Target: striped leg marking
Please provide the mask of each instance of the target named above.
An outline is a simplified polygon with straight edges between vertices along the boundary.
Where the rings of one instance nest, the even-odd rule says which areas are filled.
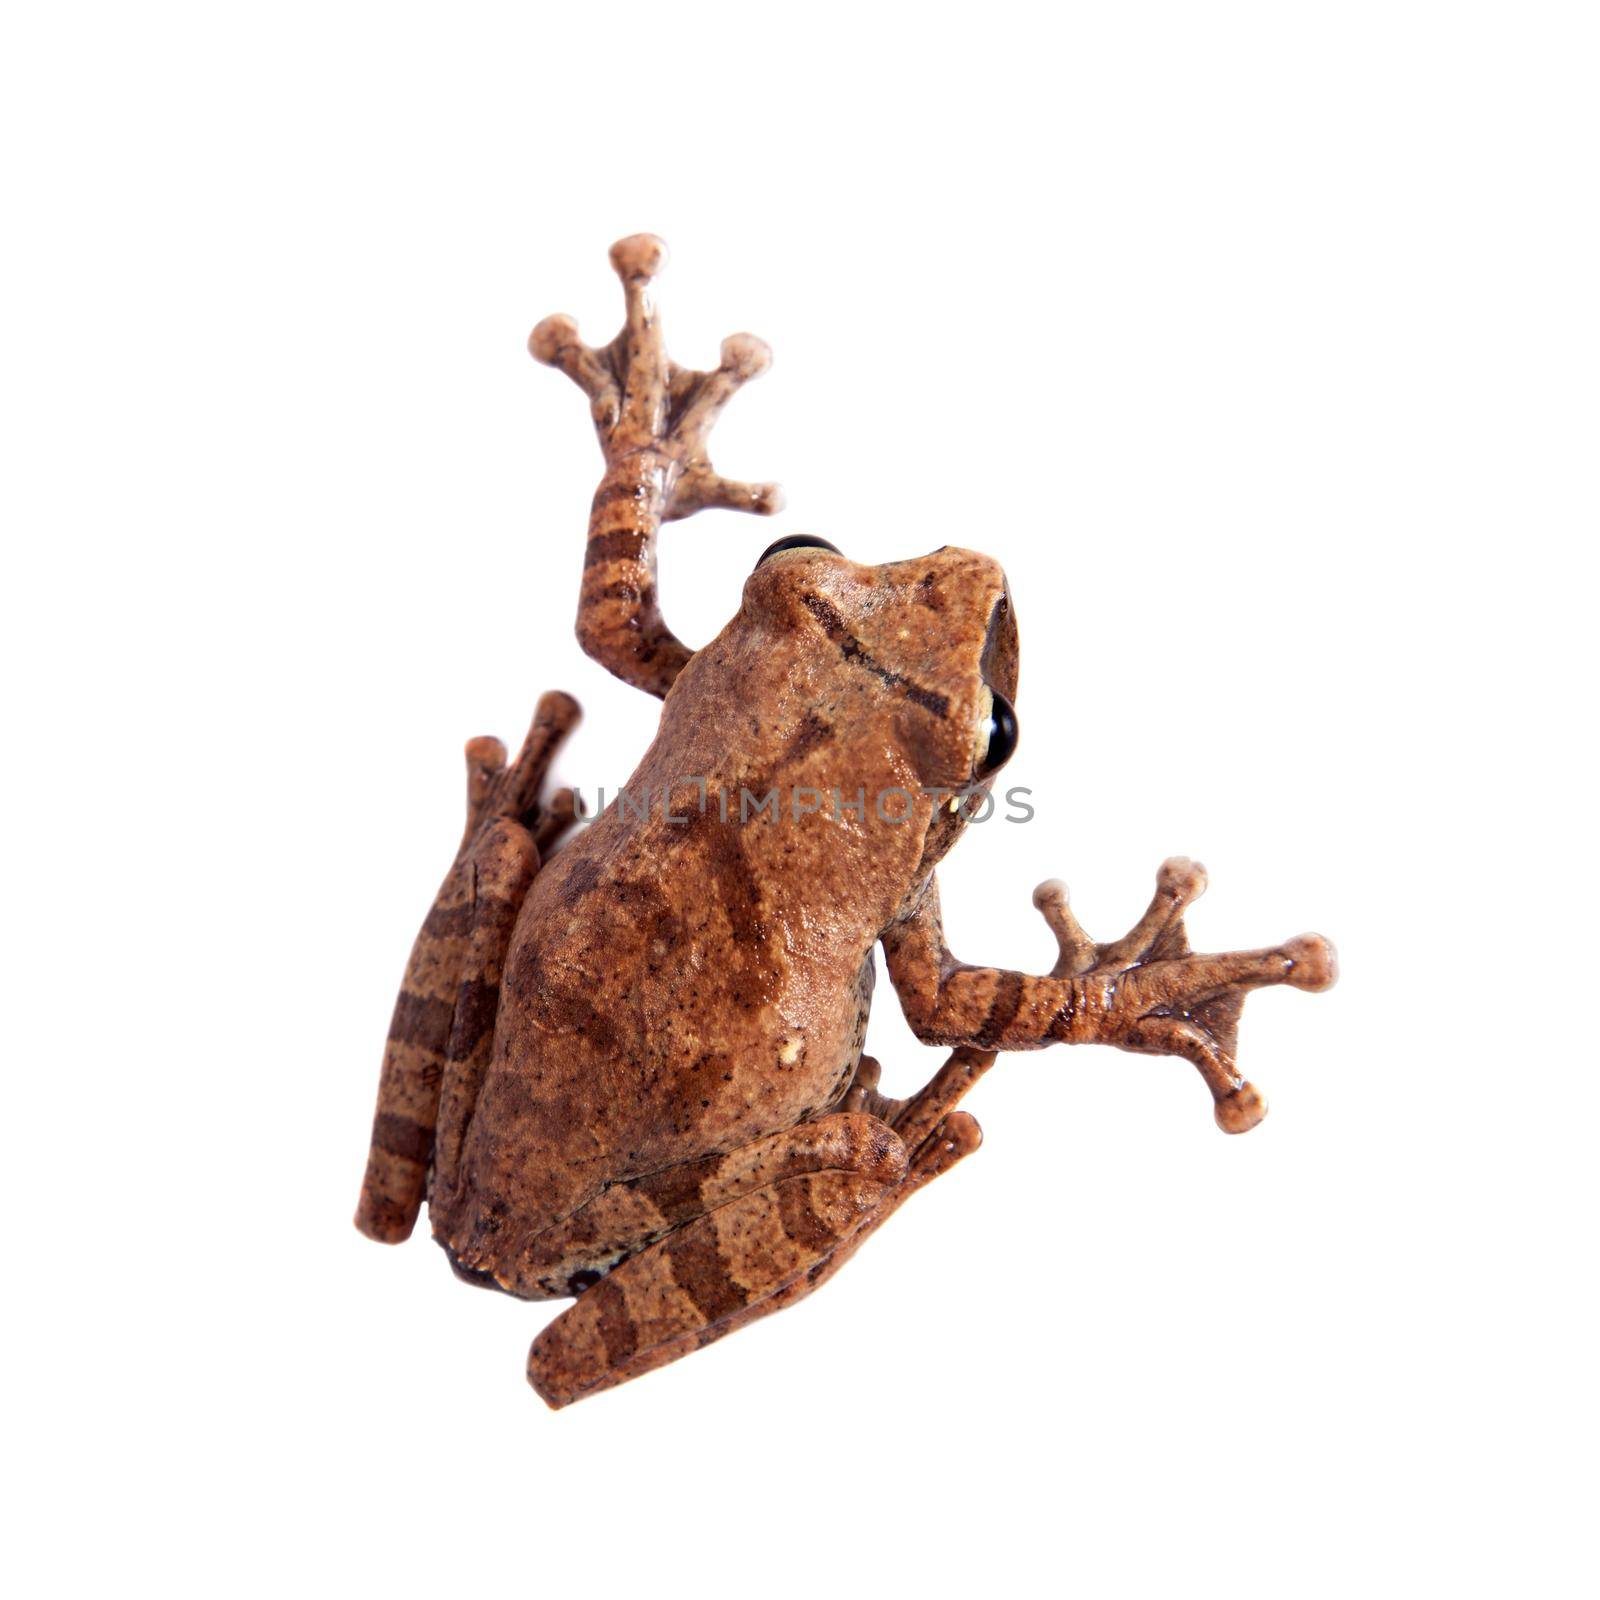
[[[860,1226],[796,1283],[790,1284],[743,1321],[778,1310],[811,1293],[833,1276],[873,1233],[913,1195],[980,1147],[982,1139],[981,1127],[970,1114],[956,1110],[943,1117],[909,1159],[906,1182],[885,1195]]]
[[[552,846],[571,819],[571,805],[539,807],[539,788],[557,748],[580,716],[574,699],[558,692],[542,696],[518,759],[507,767],[505,747],[495,738],[474,739],[467,745],[468,821],[466,836],[413,945],[387,1037],[369,1153],[354,1225],[380,1242],[396,1243],[410,1237],[435,1163],[436,1139],[444,1096],[446,1155],[452,1161],[471,1110],[492,1041],[501,967],[519,905],[540,863],[536,836]]]
[[[763,1302],[800,1279],[865,1220],[887,1191],[884,1184],[856,1174],[830,1172],[788,1179],[730,1203],[695,1220],[616,1268],[545,1328],[531,1346],[528,1367],[529,1382],[553,1409],[642,1375],[706,1345],[761,1313]]]
[[[825,1283],[902,1204],[933,1179],[940,1176],[981,1146],[982,1130],[972,1115],[952,1109],[996,1060],[996,1052],[963,1046],[953,1051],[928,1085],[898,1106],[891,1120],[909,1153],[906,1181],[885,1196],[859,1229],[799,1284],[790,1286],[769,1309],[778,1310]]]
[[[858,1111],[840,1113],[720,1159],[729,1168],[702,1185],[707,1200],[772,1169],[771,1161],[804,1159],[802,1148],[782,1145],[806,1128],[839,1127],[816,1146],[834,1151],[855,1146],[870,1167],[786,1177],[718,1205],[612,1269],[538,1335],[529,1353],[528,1376],[536,1391],[555,1409],[666,1365],[804,1297],[827,1280],[905,1200],[979,1146],[982,1134],[974,1118],[951,1108],[995,1059],[994,1053],[964,1047],[955,1051],[925,1089],[897,1109],[893,1128]],[[862,1141],[859,1125],[881,1129],[881,1135]],[[892,1164],[882,1157],[886,1139],[894,1140]]]
[[[766,1136],[725,1154],[713,1154],[611,1186],[573,1214],[539,1234],[522,1266],[512,1291],[538,1297],[577,1295],[620,1263],[685,1225],[731,1202],[791,1178],[825,1172],[848,1172],[891,1187],[901,1182],[906,1166],[905,1150],[895,1131],[876,1117],[860,1113],[833,1113]]]

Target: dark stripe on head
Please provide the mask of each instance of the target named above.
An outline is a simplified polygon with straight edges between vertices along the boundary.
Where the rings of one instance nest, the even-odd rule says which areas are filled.
[[[923,688],[901,674],[881,665],[849,630],[837,609],[823,597],[811,594],[802,595],[803,602],[819,620],[828,636],[839,648],[844,658],[861,666],[875,675],[887,686],[903,690],[909,700],[941,718],[948,714],[948,697]]]

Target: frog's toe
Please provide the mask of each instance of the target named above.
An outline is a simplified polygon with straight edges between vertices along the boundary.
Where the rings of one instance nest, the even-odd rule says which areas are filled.
[[[722,370],[741,383],[749,381],[765,373],[772,365],[772,354],[770,346],[758,337],[748,333],[737,333],[728,337],[723,341],[720,352]]]
[[[1053,975],[1079,974],[1092,966],[1095,958],[1095,945],[1078,922],[1070,906],[1067,886],[1061,879],[1049,879],[1039,884],[1033,892],[1032,903],[1045,919],[1057,942],[1058,956]]]
[[[464,753],[467,764],[472,771],[488,775],[496,773],[503,769],[507,760],[507,747],[497,736],[476,736],[467,742]]]
[[[576,322],[569,316],[557,314],[545,318],[536,325],[529,337],[528,344],[530,353],[539,361],[548,365],[557,365],[564,353],[581,344]]]
[[[1239,1087],[1216,1101],[1214,1113],[1217,1124],[1225,1133],[1234,1134],[1246,1132],[1258,1125],[1266,1115],[1267,1105],[1259,1091],[1250,1082],[1242,1082]]]
[[[620,239],[610,247],[610,260],[614,270],[625,283],[648,281],[664,270],[669,257],[668,246],[660,237],[650,233],[640,233]]]
[[[706,509],[732,510],[761,515],[771,515],[784,509],[786,502],[782,486],[774,482],[749,483],[725,478],[708,468],[692,469],[680,480],[666,520],[678,520]]]
[[[1288,941],[1282,948],[1282,953],[1290,961],[1290,969],[1284,981],[1293,987],[1312,992],[1320,992],[1333,986],[1338,976],[1337,952],[1330,941],[1320,935],[1307,934]]]
[[[542,320],[529,335],[528,348],[534,358],[565,373],[591,400],[591,415],[603,427],[609,428],[615,419],[621,401],[615,378],[605,358],[581,340],[576,323],[566,315],[555,315]]]
[[[1180,901],[1186,906],[1203,895],[1208,885],[1208,874],[1202,864],[1184,856],[1167,858],[1158,871],[1158,891]]]

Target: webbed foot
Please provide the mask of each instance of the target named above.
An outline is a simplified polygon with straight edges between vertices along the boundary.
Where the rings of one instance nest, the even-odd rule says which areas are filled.
[[[610,344],[598,348],[584,344],[571,317],[552,316],[539,323],[528,340],[534,357],[563,371],[587,394],[606,469],[592,503],[577,629],[582,648],[620,678],[660,697],[666,694],[692,653],[666,624],[658,606],[655,544],[660,525],[710,507],[769,514],[782,508],[782,492],[772,483],[745,483],[722,477],[712,466],[706,448],[713,424],[734,393],[771,364],[769,347],[748,333],[725,339],[718,367],[702,373],[669,360],[650,286],[666,260],[666,246],[654,235],[640,234],[619,241],[611,250],[611,262],[623,283],[626,311],[624,328]]]
[[[675,520],[710,507],[770,514],[783,508],[782,490],[775,483],[744,483],[724,478],[713,469],[706,450],[710,431],[734,392],[769,368],[772,354],[765,342],[745,332],[724,339],[718,367],[705,372],[680,366],[668,358],[650,285],[666,264],[667,246],[653,234],[638,234],[616,242],[609,255],[624,288],[626,311],[624,328],[610,344],[595,349],[581,341],[575,321],[563,315],[547,317],[532,332],[528,345],[535,358],[566,373],[587,395],[608,468],[643,451],[655,457],[663,478],[661,520]]]
[[[1196,1066],[1213,1094],[1217,1124],[1228,1133],[1246,1132],[1266,1116],[1266,1100],[1238,1072],[1235,1062],[1238,1023],[1249,990],[1278,983],[1315,992],[1330,987],[1338,975],[1334,947],[1320,935],[1303,935],[1275,947],[1205,956],[1191,952],[1183,913],[1205,891],[1207,877],[1201,865],[1180,856],[1164,863],[1159,872],[1156,892],[1145,914],[1123,939],[1098,944],[1087,936],[1070,910],[1064,885],[1055,880],[1039,885],[1033,900],[1056,936],[1059,956],[1051,976],[1077,978],[1092,1001],[1074,1021],[1074,1037],[1138,1052],[1184,1056]]]

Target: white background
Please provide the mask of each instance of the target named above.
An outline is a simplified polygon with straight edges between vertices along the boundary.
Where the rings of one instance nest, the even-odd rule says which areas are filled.
[[[1593,678],[1597,305],[1595,35],[1583,6],[274,6],[14,8],[1,43],[7,758],[7,1564],[15,1593],[549,1593],[1588,1594],[1595,1592]],[[1224,1139],[1188,1066],[1088,1049],[1006,1057],[973,1096],[985,1150],[906,1208],[823,1293],[694,1358],[557,1416],[524,1386],[525,1346],[552,1311],[462,1287],[426,1238],[383,1250],[350,1228],[384,1028],[407,948],[460,830],[462,740],[519,733],[540,690],[568,687],[588,710],[563,771],[588,785],[627,776],[656,709],[582,657],[570,633],[596,451],[579,394],[523,353],[534,320],[563,308],[600,340],[620,318],[607,245],[644,228],[674,247],[661,298],[673,353],[703,366],[729,330],[762,333],[777,361],[717,432],[721,468],[787,483],[791,509],[770,526],[716,513],[666,531],[664,607],[693,643],[730,615],[753,555],[779,531],[818,530],[864,561],[965,543],[1005,561],[1024,633],[1017,781],[1035,789],[1037,821],[973,830],[942,874],[951,943],[968,960],[1048,966],[1032,885],[1060,874],[1099,937],[1129,925],[1166,853],[1203,858],[1213,887],[1190,921],[1201,947],[1251,946],[1315,927],[1340,944],[1344,981],[1326,997],[1270,991],[1246,1011],[1241,1062],[1274,1107],[1258,1132]],[[883,987],[871,1041],[898,1093],[932,1072]]]

